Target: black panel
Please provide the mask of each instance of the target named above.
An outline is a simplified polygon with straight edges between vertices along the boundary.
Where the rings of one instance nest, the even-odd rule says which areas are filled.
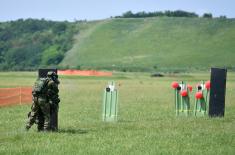
[[[51,111],[50,116],[50,129],[53,131],[58,131],[58,111]],[[38,119],[38,131],[43,131],[44,125],[44,119],[43,114],[39,108]]]
[[[38,72],[38,76],[41,78],[46,77],[48,72],[51,71],[53,71],[57,73],[57,69],[39,69]]]
[[[53,130],[51,131],[57,131],[58,129],[58,112],[56,111],[52,111],[54,112],[51,112],[50,118],[51,116],[50,121],[50,123],[51,127],[49,127]]]
[[[210,93],[209,110],[209,116],[213,117],[218,116],[224,116],[225,106],[225,99],[226,87],[226,83],[227,69],[211,68],[211,88]]]

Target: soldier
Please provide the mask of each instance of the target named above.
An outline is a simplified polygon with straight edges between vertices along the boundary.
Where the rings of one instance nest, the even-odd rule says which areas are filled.
[[[52,131],[57,131],[58,129],[58,124],[57,122],[58,118],[59,102],[60,102],[59,95],[59,91],[58,87],[59,83],[60,83],[58,79],[58,75],[54,72],[48,72],[48,76],[51,80],[48,83],[48,98],[50,105],[50,110],[51,122],[50,127]]]
[[[57,74],[54,72],[48,72],[47,77],[48,78],[40,78],[35,82],[34,87],[32,92],[33,98],[33,103],[31,108],[31,112],[29,113],[28,118],[29,118],[26,125],[26,129],[28,130],[34,123],[38,123],[38,131],[44,130],[45,131],[50,131],[51,129],[51,121],[50,117],[51,113],[51,109],[55,109],[55,105],[59,103],[59,99],[58,92],[59,92],[58,87],[59,82]],[[57,94],[57,97],[55,97],[55,94]],[[58,109],[58,105],[56,108]]]

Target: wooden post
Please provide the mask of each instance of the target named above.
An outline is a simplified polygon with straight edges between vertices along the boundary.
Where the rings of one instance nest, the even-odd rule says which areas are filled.
[[[19,96],[20,94],[19,98],[20,96],[20,106],[22,103],[22,89],[23,88],[19,87],[20,89]]]

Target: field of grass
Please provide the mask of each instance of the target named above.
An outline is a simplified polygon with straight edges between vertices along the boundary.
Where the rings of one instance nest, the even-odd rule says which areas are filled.
[[[163,70],[161,71],[177,70],[181,71],[204,70],[212,66],[218,66],[222,67],[226,66],[230,68],[235,68],[234,60],[235,56],[235,46],[234,42],[235,38],[235,19],[216,19],[194,18],[156,17],[158,18],[118,19],[111,19],[99,21],[92,23],[87,22],[88,26],[84,25],[82,27],[88,27],[81,30],[77,37],[73,48],[68,52],[61,65],[72,68],[78,68],[80,67],[85,69],[89,68],[98,69],[115,69],[131,71],[146,71]]]
[[[181,155],[196,154],[208,154],[235,155],[235,73],[228,73],[225,116],[224,118],[194,117],[176,117],[174,110],[174,96],[173,91],[170,85],[172,81],[177,81],[184,80],[193,85],[200,81],[209,79],[209,73],[180,74],[170,75],[160,78],[151,78],[148,73],[116,73],[113,77],[106,78],[102,77],[91,77],[61,76],[60,92],[61,100],[59,115],[59,133],[38,133],[34,126],[28,133],[24,129],[26,118],[26,114],[30,109],[30,105],[20,105],[8,107],[0,107],[0,154],[84,154],[116,154],[120,155],[127,154],[165,154],[176,154]],[[103,90],[108,82],[113,80],[118,84],[119,98],[119,111],[117,123],[105,123],[101,121]],[[0,73],[0,87],[31,86],[36,78],[36,73],[19,72]],[[190,100],[193,107],[194,101]]]

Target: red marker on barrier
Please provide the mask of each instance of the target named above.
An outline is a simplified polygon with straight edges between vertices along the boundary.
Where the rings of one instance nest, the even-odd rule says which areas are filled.
[[[182,90],[181,92],[181,96],[186,97],[188,94],[189,93],[185,90]]]
[[[208,89],[209,90],[211,86],[211,85],[210,81],[206,81],[205,85],[206,89]]]
[[[188,84],[187,86],[190,92],[192,92],[193,87],[192,86]]]
[[[175,82],[172,82],[171,86],[173,86],[171,87],[175,89],[180,85],[178,83],[174,81]]]
[[[198,100],[199,99],[203,98],[203,94],[200,90],[199,92],[196,92],[195,96]]]

